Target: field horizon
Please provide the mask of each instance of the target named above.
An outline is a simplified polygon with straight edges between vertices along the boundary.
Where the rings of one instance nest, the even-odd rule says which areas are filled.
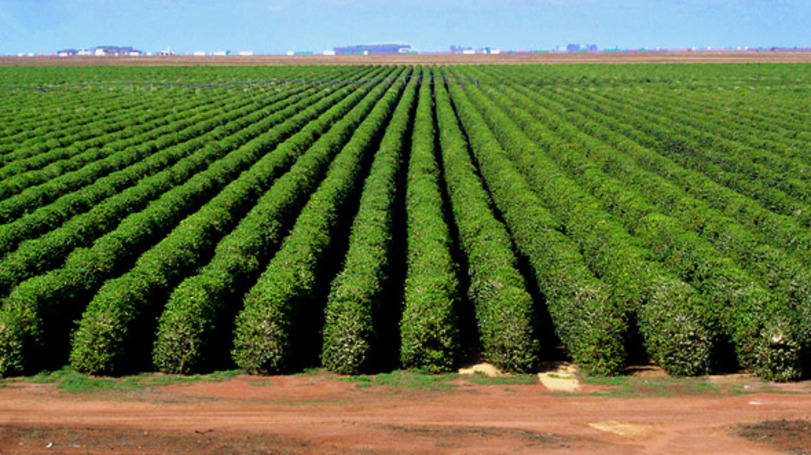
[[[811,50],[787,51],[770,51],[766,50],[752,51],[698,51],[658,51],[586,52],[566,53],[562,52],[464,55],[460,54],[396,54],[360,56],[350,55],[325,56],[313,55],[195,56],[178,55],[172,56],[146,56],[138,57],[116,56],[93,57],[75,56],[69,57],[47,56],[20,57],[14,56],[0,56],[0,66],[215,66],[302,65],[433,64],[475,65],[490,64],[589,64],[670,63],[811,63]]]

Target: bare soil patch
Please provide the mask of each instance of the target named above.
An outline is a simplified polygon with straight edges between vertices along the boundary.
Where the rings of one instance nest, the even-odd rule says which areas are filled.
[[[749,440],[774,447],[792,454],[801,455],[806,455],[811,454],[811,421],[802,419],[796,420],[769,420],[749,425],[742,425],[739,429],[739,435]]]
[[[303,453],[316,449],[311,445],[305,442],[268,433],[215,432],[210,430],[180,431],[145,430],[130,428],[45,426],[30,426],[8,425],[0,428],[0,446],[5,454],[35,455],[44,454],[85,455],[89,453],[96,454],[122,455],[190,453],[205,455],[282,454],[292,446]]]
[[[56,57],[52,56],[32,57],[0,57],[0,66],[107,66],[193,66],[204,65],[227,66],[260,65],[303,65],[418,64],[563,64],[590,63],[739,63],[762,62],[811,62],[811,51],[675,51],[671,52],[611,52],[589,53],[538,53],[489,55],[485,54],[468,55],[456,54],[404,54],[359,56],[355,55],[323,56],[313,55],[286,56],[268,55],[246,56],[207,56],[203,57],[187,56],[120,57]]]
[[[474,447],[481,449],[489,445],[496,447],[510,446],[514,447],[519,446],[530,448],[549,450],[554,449],[569,449],[582,448],[586,446],[601,446],[586,438],[544,432],[530,431],[517,428],[482,426],[468,426],[442,425],[420,426],[386,425],[382,428],[395,432],[414,436],[419,438],[433,440],[438,447],[451,448],[467,448]]]
[[[278,454],[469,454],[599,453],[608,454],[647,453],[774,453],[775,445],[740,436],[741,427],[764,421],[807,421],[811,416],[811,383],[767,384],[745,374],[724,382],[710,383],[707,378],[687,379],[625,376],[616,378],[578,376],[582,386],[573,393],[548,391],[534,375],[488,377],[480,374],[433,376],[397,372],[384,375],[344,377],[318,371],[295,375],[266,377],[224,376],[224,380],[170,381],[160,376],[141,377],[139,387],[128,387],[126,378],[109,387],[66,388],[58,382],[6,381],[0,389],[0,454],[77,454],[94,453],[153,454],[176,453],[201,454],[259,453]],[[791,440],[805,445],[809,440],[793,436]]]

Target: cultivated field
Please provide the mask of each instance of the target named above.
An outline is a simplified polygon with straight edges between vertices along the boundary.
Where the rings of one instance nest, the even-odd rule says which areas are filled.
[[[369,65],[392,64],[410,65],[431,64],[465,65],[500,64],[535,64],[644,63],[811,63],[811,51],[806,50],[788,51],[698,51],[669,51],[583,52],[571,53],[555,52],[484,54],[465,55],[461,54],[392,54],[370,55],[339,55],[333,56],[311,55],[197,56],[176,55],[172,56],[128,57],[106,56],[102,58],[93,56],[77,56],[66,58],[51,56],[21,57],[0,57],[0,66],[162,66],[187,66],[214,65],[218,66],[255,65]]]
[[[535,372],[543,360],[567,358],[591,374],[616,375],[632,363],[652,362],[674,377],[744,370],[769,380],[798,380],[811,372],[811,66],[804,64],[714,65],[650,65],[365,66],[4,68],[0,74],[0,374],[8,376],[69,367],[83,373],[114,375],[147,371],[194,373],[235,367],[250,373],[286,373],[317,365],[338,373],[362,373],[404,368],[439,373],[482,360],[510,373]]]

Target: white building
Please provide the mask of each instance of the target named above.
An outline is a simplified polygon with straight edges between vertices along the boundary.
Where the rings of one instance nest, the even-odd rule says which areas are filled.
[[[336,55],[336,52],[333,50],[324,50],[322,54],[326,56],[332,56]]]
[[[216,51],[212,53],[214,54],[212,55],[217,56],[225,56],[227,55],[225,51]]]
[[[198,51],[193,53],[194,56],[205,56],[206,54],[206,53],[202,51]]]
[[[252,56],[254,55],[253,51],[239,51],[238,54],[240,56]]]
[[[107,55],[106,50],[98,48],[96,48],[93,54],[96,56],[103,56]]]
[[[475,54],[475,50],[471,49],[466,49],[461,52],[466,55],[471,55]]]
[[[288,50],[286,53],[287,56],[291,56],[295,55],[295,52],[291,50]]]

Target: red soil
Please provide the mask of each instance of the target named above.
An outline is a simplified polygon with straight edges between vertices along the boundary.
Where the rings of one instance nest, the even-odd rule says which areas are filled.
[[[170,453],[219,454],[238,453],[413,454],[588,453],[726,453],[747,454],[774,453],[774,441],[758,442],[741,437],[741,424],[754,424],[767,420],[811,418],[811,384],[770,385],[768,390],[744,395],[717,391],[698,392],[672,390],[658,397],[648,394],[629,396],[586,396],[590,392],[610,390],[605,386],[587,385],[577,394],[552,394],[541,385],[476,385],[464,380],[455,380],[456,387],[432,391],[380,386],[361,388],[326,375],[259,378],[242,376],[223,382],[178,384],[124,394],[118,393],[68,394],[51,385],[21,383],[0,389],[0,454],[157,454]]]

